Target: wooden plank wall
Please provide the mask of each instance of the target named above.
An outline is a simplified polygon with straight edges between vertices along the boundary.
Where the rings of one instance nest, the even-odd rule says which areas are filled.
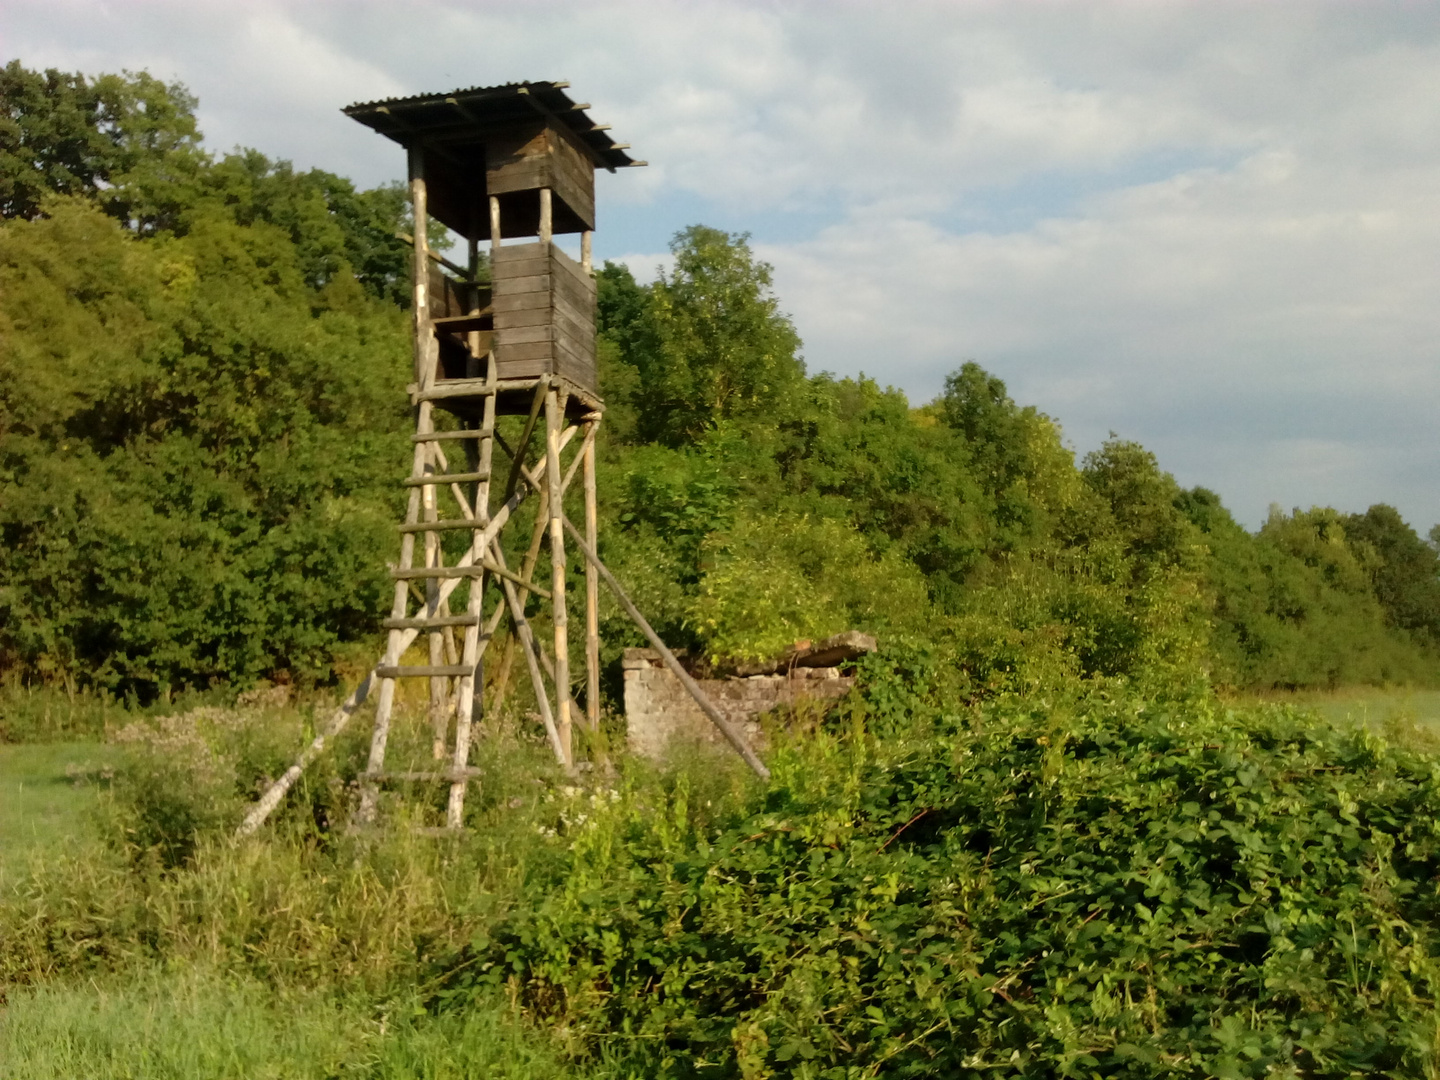
[[[467,283],[458,281],[447,274],[435,262],[429,264],[429,293],[430,313],[432,318],[444,318],[468,314],[475,300],[472,287]]]
[[[581,387],[598,394],[598,384],[596,364],[596,282],[577,263],[557,247],[552,247],[551,254],[556,371]]]
[[[591,392],[598,392],[595,359],[595,283],[575,261],[551,244],[548,251],[537,241],[529,244],[503,245],[495,254],[492,268],[496,351],[499,378],[532,378],[542,374],[559,374]]]
[[[551,186],[555,193],[592,230],[595,222],[594,166],[590,158],[564,133],[552,127],[547,132],[550,150]]]
[[[558,199],[577,215],[585,228],[594,228],[594,167],[588,156],[577,146],[573,137],[553,126],[543,126],[504,138],[495,138],[487,147],[486,184],[489,194],[498,195],[521,192],[531,192],[548,187]]]

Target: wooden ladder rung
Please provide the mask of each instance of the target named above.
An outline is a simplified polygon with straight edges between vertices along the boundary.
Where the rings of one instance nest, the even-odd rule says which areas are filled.
[[[409,524],[403,524],[398,527],[401,533],[416,533],[465,529],[478,530],[485,528],[485,524],[476,519],[446,519],[430,522],[424,522]]]
[[[474,675],[475,666],[457,665],[416,665],[414,666],[378,666],[375,670],[378,678],[425,677],[444,677]]]
[[[430,474],[406,478],[403,482],[403,486],[409,487],[420,486],[435,486],[456,483],[483,481],[490,479],[490,471],[447,474]]]
[[[453,783],[462,780],[470,780],[478,778],[482,770],[472,767],[461,769],[450,769],[430,771],[389,771],[369,772],[361,773],[359,779],[366,781],[445,782]]]
[[[395,580],[417,580],[475,578],[487,573],[506,579],[545,599],[551,599],[551,593],[533,581],[529,581],[489,560],[485,560],[479,563],[463,566],[404,569],[390,569],[390,577]]]
[[[470,578],[482,576],[488,570],[482,565],[473,564],[466,566],[419,568],[406,570],[392,569],[389,574],[393,580],[416,580]]]
[[[448,616],[437,616],[430,618],[391,618],[382,621],[382,628],[389,630],[424,629],[478,625],[482,622],[481,616],[461,615],[452,615]]]
[[[493,428],[479,428],[477,429],[462,429],[413,434],[411,441],[416,443],[468,439],[483,439],[493,436]]]

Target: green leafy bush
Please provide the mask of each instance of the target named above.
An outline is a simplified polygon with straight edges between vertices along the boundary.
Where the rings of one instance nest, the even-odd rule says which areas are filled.
[[[842,738],[777,756],[774,785],[716,820],[695,809],[682,783],[659,805],[654,790],[635,790],[573,831],[563,871],[455,965],[442,1006],[499,982],[570,1033],[577,1052],[614,1056],[635,1076],[868,1076],[1277,1076],[1427,1075],[1437,1064],[1435,1005],[1440,858],[1440,765],[1363,732],[1330,729],[1286,710],[1234,715],[1201,700],[1158,709],[1131,698],[1090,700],[999,704],[971,714],[935,717],[925,739],[874,744]]]

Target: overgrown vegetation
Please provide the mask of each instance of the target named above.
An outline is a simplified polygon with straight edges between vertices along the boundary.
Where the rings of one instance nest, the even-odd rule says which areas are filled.
[[[1338,727],[1288,707],[1231,710],[1206,695],[1145,699],[1116,685],[953,706],[954,673],[919,651],[871,660],[861,694],[817,728],[773,728],[768,787],[725,760],[660,770],[622,759],[620,772],[579,782],[555,772],[539,742],[521,730],[492,731],[478,751],[485,777],[462,838],[436,842],[405,827],[427,800],[413,792],[381,833],[352,837],[336,827],[366,753],[362,734],[346,740],[302,785],[266,836],[237,847],[227,838],[256,775],[300,735],[305,711],[200,709],[135,725],[104,818],[105,851],[49,852],[0,899],[0,969],[13,1005],[0,1019],[0,1053],[43,1064],[66,1052],[104,1077],[137,1060],[133,1025],[160,1024],[155,1061],[190,1061],[191,1075],[224,1075],[216,1044],[262,1071],[312,1025],[331,1023],[352,1042],[321,1038],[277,1075],[405,1075],[389,1064],[423,1044],[433,1075],[456,1075],[526,1045],[513,1074],[673,1077],[983,1076],[1434,1076],[1440,1069],[1435,1021],[1440,794],[1436,757],[1418,737]],[[397,762],[428,750],[419,716],[398,728]],[[176,1036],[231,1008],[237,1011],[198,1047]],[[91,1016],[109,1010],[130,1020],[108,1026]],[[179,987],[157,998],[160,970]],[[139,1075],[182,1075],[178,1064]]]
[[[371,834],[344,829],[365,756],[363,717],[300,782],[262,837],[231,841],[242,808],[311,735],[334,684],[375,648],[406,446],[403,203],[397,188],[369,191],[245,151],[217,158],[203,150],[188,95],[142,74],[85,78],[9,65],[0,78],[0,741],[107,740],[103,776],[81,769],[95,843],[8,855],[0,901],[0,1071],[20,1076],[555,1076],[635,1077],[1096,1076],[1436,1076],[1440,764],[1413,732],[1384,737],[1281,706],[1231,709],[1214,691],[1435,681],[1440,647],[1440,555],[1391,509],[1276,511],[1257,533],[1242,528],[1209,490],[1182,490],[1143,447],[1116,437],[1077,462],[1057,426],[975,363],[960,363],[937,400],[918,407],[870,379],[808,374],[796,334],[744,238],[697,226],[676,236],[674,268],[646,286],[614,264],[600,271],[603,555],[670,642],[714,658],[745,658],[856,626],[882,635],[855,695],[831,715],[771,718],[770,786],[720,760],[653,766],[616,754],[579,779],[557,773],[521,701],[486,719],[474,756],[482,774],[461,838],[417,837],[443,794],[406,791]],[[395,768],[429,758],[429,731],[401,716],[390,745]],[[603,628],[611,668],[636,631],[610,610]]]

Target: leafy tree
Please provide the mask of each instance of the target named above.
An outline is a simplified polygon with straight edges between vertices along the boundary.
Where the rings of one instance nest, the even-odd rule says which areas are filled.
[[[11,61],[0,73],[0,217],[35,218],[49,194],[92,196],[111,214],[144,232],[173,227],[178,209],[188,201],[189,189],[205,162],[194,114],[196,100],[179,84],[168,85],[146,73],[101,76],[92,79],[51,69],[40,74]]]
[[[1345,534],[1353,549],[1363,545],[1370,550],[1360,552],[1362,560],[1369,563],[1371,584],[1375,595],[1393,624],[1404,629],[1421,632],[1440,642],[1440,553],[1423,541],[1393,507],[1377,503],[1362,515],[1350,515],[1344,519]]]
[[[1106,501],[1131,554],[1137,557],[1141,566],[1182,564],[1189,554],[1192,538],[1189,524],[1175,504],[1180,491],[1172,476],[1160,469],[1155,456],[1137,443],[1116,438],[1113,433],[1100,449],[1086,456],[1083,471],[1086,482]]]
[[[728,420],[772,420],[786,413],[804,378],[797,334],[772,293],[772,267],[754,259],[746,235],[733,235],[699,225],[678,232],[671,245],[676,267],[653,284],[646,326],[636,331],[637,345],[633,355],[642,391],[639,417],[642,435],[674,445],[697,442],[713,425]]]
[[[242,227],[224,219],[197,221],[183,239],[140,239],[83,202],[51,202],[47,218],[0,225],[0,621],[0,665],[58,679],[83,672],[90,681],[145,697],[174,686],[247,679],[278,671],[323,678],[336,647],[373,631],[383,594],[382,566],[394,511],[384,462],[402,460],[404,409],[388,390],[406,355],[402,314],[364,298],[349,311],[330,310],[307,284],[296,248],[273,226]]]

